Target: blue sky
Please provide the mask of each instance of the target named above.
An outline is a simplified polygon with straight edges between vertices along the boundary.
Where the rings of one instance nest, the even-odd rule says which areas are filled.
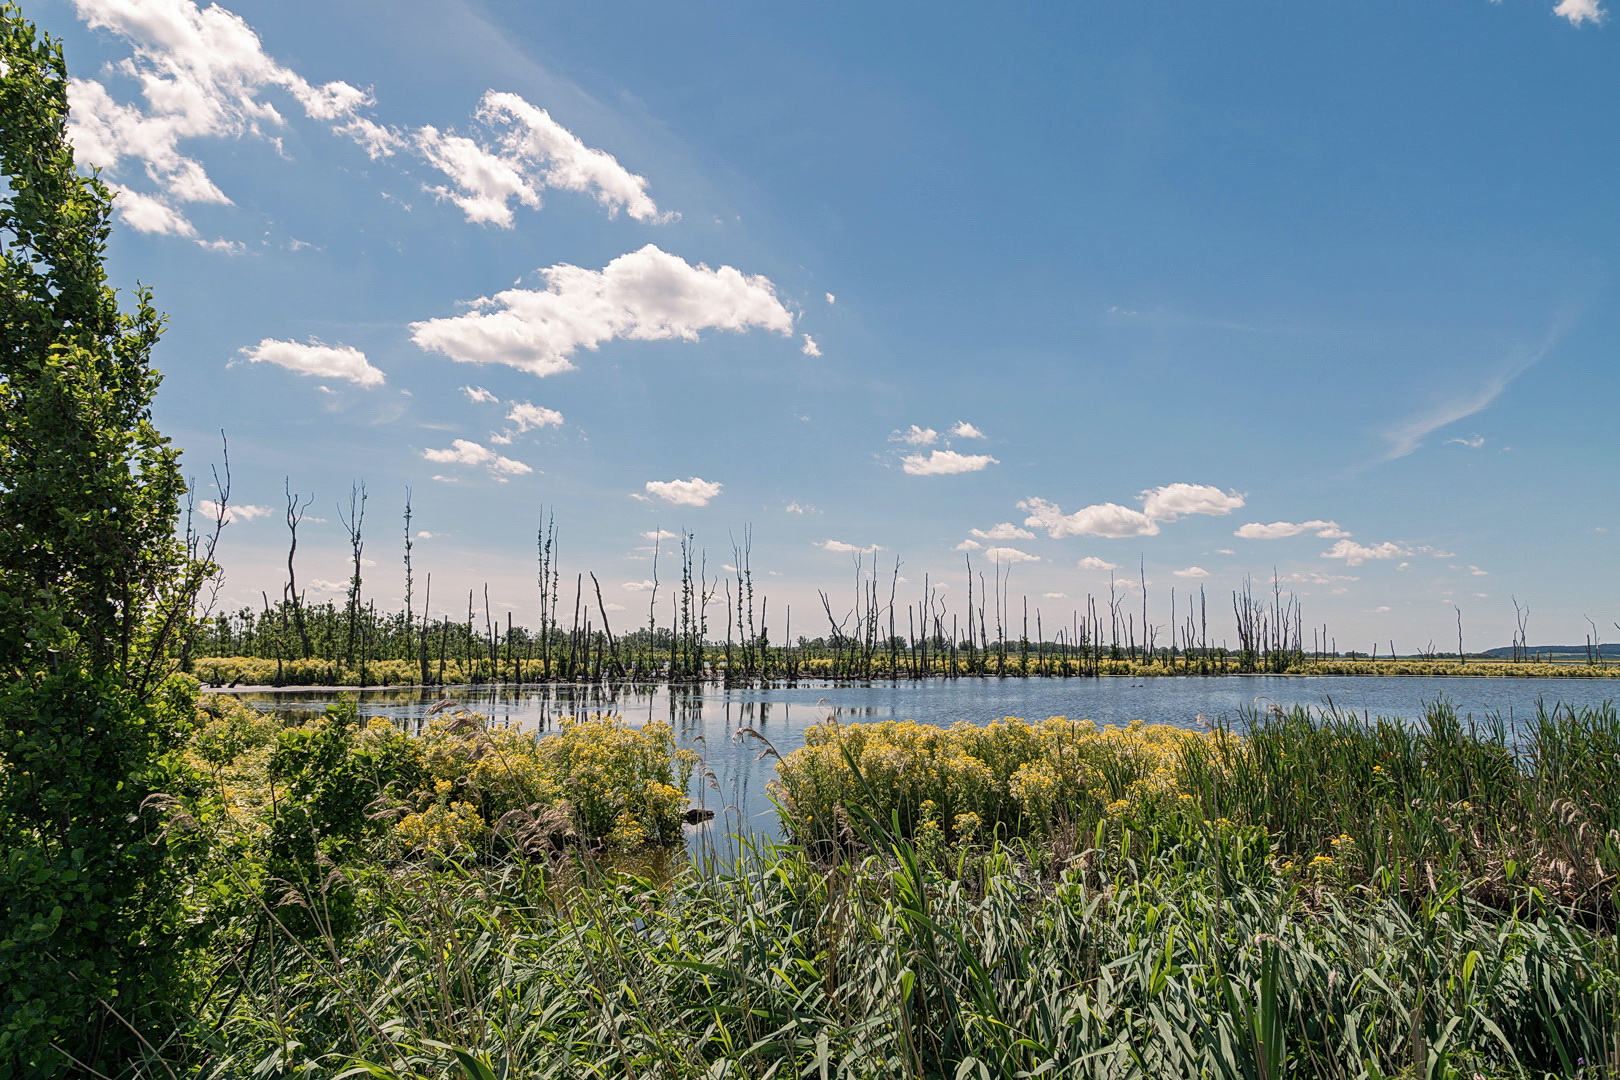
[[[413,490],[417,564],[452,611],[473,586],[532,619],[534,534],[543,508],[557,517],[565,573],[594,570],[626,623],[646,619],[649,535],[692,531],[717,572],[751,526],[755,575],[798,632],[820,632],[818,588],[847,609],[856,559],[900,568],[914,603],[926,578],[960,611],[967,556],[1057,623],[1116,575],[1148,578],[1153,622],[1168,621],[1169,595],[1205,587],[1214,613],[1244,576],[1279,577],[1342,647],[1454,645],[1457,605],[1472,649],[1507,644],[1517,596],[1535,641],[1581,641],[1588,615],[1617,640],[1617,293],[1620,33],[1596,0],[1367,0],[1354,4],[524,4],[141,0],[48,0],[25,11],[64,42],[74,86],[75,144],[123,194],[111,268],[117,283],[146,282],[170,317],[158,418],[201,482],[229,435],[235,514],[221,545],[229,606],[281,591],[283,483],[314,499],[299,555],[312,598],[346,577],[338,507],[355,479],[367,483],[367,590],[387,606],[402,594],[399,510]]]

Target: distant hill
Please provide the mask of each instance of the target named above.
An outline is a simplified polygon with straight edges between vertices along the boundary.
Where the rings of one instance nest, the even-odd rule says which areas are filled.
[[[1524,650],[1531,658],[1568,659],[1586,660],[1588,655],[1585,643],[1576,645],[1541,645],[1531,646]],[[1510,647],[1500,647],[1469,655],[1494,659],[1511,660],[1514,650]],[[1596,650],[1603,659],[1620,659],[1620,643],[1604,643]]]

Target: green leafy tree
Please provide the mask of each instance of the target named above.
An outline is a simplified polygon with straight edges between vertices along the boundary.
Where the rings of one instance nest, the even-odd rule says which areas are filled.
[[[47,1076],[75,1070],[115,1073],[173,1028],[164,1014],[181,1000],[176,895],[159,794],[175,788],[170,751],[195,701],[186,682],[172,678],[170,657],[207,567],[175,530],[183,485],[176,453],[151,422],[150,407],[160,377],[149,361],[164,324],[144,289],[124,311],[103,270],[112,195],[96,177],[79,173],[66,135],[67,75],[60,49],[8,4],[0,6],[0,442],[0,1076]]]

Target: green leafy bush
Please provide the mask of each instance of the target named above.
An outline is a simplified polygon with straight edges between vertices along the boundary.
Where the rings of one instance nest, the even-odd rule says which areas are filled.
[[[280,732],[266,770],[273,790],[266,860],[271,905],[286,907],[283,922],[305,932],[322,927],[341,935],[352,913],[352,893],[342,878],[342,869],[363,860],[366,841],[386,834],[390,809],[426,780],[419,746],[386,723],[361,726],[353,702],[331,706],[320,720]]]
[[[0,1075],[52,1075],[69,1064],[52,1044],[68,1034],[82,1061],[107,1063],[128,1050],[126,1021],[143,1032],[161,1031],[185,996],[176,989],[187,981],[178,885],[184,868],[172,858],[165,820],[168,801],[153,794],[183,791],[189,780],[169,751],[191,712],[194,683],[177,676],[144,703],[111,676],[94,677],[71,665],[60,672],[0,684],[0,728],[4,733],[4,759],[0,763],[0,988],[0,1064]]]

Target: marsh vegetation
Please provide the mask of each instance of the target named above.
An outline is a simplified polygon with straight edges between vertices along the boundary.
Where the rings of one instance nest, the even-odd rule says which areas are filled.
[[[217,1076],[630,1076],[1517,1077],[1613,1075],[1620,1065],[1615,866],[1620,865],[1620,718],[1608,709],[1543,714],[1517,745],[1497,726],[1467,724],[1438,707],[1420,725],[1301,711],[1254,717],[1248,733],[1005,719],[985,725],[828,724],[777,768],[786,844],[761,844],[728,862],[665,856],[626,863],[588,856],[590,844],[523,846],[502,822],[511,791],[536,785],[536,766],[601,744],[607,765],[587,782],[631,800],[657,755],[612,751],[624,729],[600,722],[539,739],[532,753],[464,716],[407,750],[478,822],[469,830],[415,831],[379,809],[393,799],[378,773],[361,786],[372,803],[366,840],[331,848],[318,873],[277,879],[268,869],[281,819],[325,831],[287,785],[273,805],[229,810],[232,769],[200,758],[251,716],[202,717],[191,747],[205,781],[186,827],[210,901],[199,906],[193,970],[204,972],[189,1017],[136,1073]],[[283,748],[347,723],[337,716],[274,737]],[[395,736],[353,728],[349,758],[375,760],[365,741]],[[604,835],[577,809],[575,836]],[[263,754],[246,739],[237,761]]]

